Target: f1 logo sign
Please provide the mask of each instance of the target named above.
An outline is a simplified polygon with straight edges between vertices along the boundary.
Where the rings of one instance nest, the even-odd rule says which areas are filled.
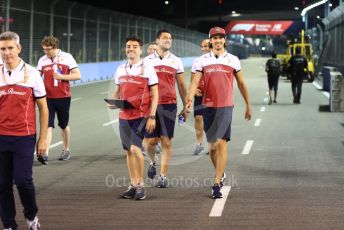
[[[251,31],[255,24],[237,24],[230,30],[234,32],[235,31]]]

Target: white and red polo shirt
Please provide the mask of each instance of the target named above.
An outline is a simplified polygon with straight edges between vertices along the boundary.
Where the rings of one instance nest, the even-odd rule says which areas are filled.
[[[9,72],[5,65],[0,65],[0,135],[19,136],[27,136],[36,134],[36,124],[35,103],[35,99],[45,97],[46,95],[44,84],[39,72],[33,67],[25,63],[21,60],[18,66],[13,71]],[[24,75],[28,76],[25,83]]]
[[[202,72],[204,77],[204,92],[203,97],[202,104],[208,107],[221,107],[232,106],[234,105],[233,90],[233,85],[234,73],[241,71],[241,65],[239,59],[235,56],[231,54],[226,52],[216,58],[215,53],[211,52],[201,56],[196,64],[196,71]]]
[[[204,77],[203,74],[199,82],[198,87],[198,91],[199,89],[202,93],[203,95],[204,87]],[[191,69],[191,73],[196,73],[196,66],[199,64],[197,64],[199,61],[200,57],[198,58],[196,58],[193,62]]]
[[[120,88],[120,99],[126,100],[132,104],[136,109],[121,109],[119,115],[120,119],[130,120],[148,116],[150,111],[151,97],[150,90],[149,86],[154,86],[152,85],[158,84],[158,78],[156,73],[154,69],[151,65],[146,65],[142,60],[139,63],[131,65],[127,62],[120,65],[117,69],[115,76],[115,82]]]
[[[54,83],[53,72],[54,74],[53,65],[55,64],[57,65],[59,73],[63,75],[69,75],[71,70],[78,67],[76,62],[72,55],[68,53],[58,50],[57,54],[55,58],[50,58],[45,55],[39,59],[37,69],[41,72],[44,79],[44,84],[46,88],[47,94],[47,98],[62,98],[71,97],[70,89],[70,85],[69,81],[58,80],[58,85],[54,87]]]
[[[150,55],[144,58],[144,63],[148,63],[153,66],[159,79],[159,83],[158,87],[159,93],[159,104],[177,104],[175,84],[176,80],[176,74],[180,74],[184,72],[184,68],[180,58],[176,57],[176,56],[169,52],[165,57],[161,57],[155,52]]]

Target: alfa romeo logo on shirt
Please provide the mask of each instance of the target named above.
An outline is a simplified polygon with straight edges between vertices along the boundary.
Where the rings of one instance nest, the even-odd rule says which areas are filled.
[[[9,88],[8,90],[1,90],[0,92],[0,96],[9,95],[18,95],[22,96],[26,94],[26,92],[15,91],[13,88]]]

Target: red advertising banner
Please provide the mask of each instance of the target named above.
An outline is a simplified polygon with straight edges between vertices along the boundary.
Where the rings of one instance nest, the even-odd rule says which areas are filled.
[[[246,20],[244,21],[233,21],[228,24],[227,25],[225,29],[227,34],[241,34],[262,35],[280,35],[282,34],[292,25],[293,21],[256,21]]]

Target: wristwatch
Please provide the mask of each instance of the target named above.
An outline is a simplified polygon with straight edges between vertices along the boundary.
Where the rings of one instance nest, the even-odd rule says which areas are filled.
[[[150,116],[147,118],[152,119],[154,120],[155,119],[155,115],[149,115]]]

